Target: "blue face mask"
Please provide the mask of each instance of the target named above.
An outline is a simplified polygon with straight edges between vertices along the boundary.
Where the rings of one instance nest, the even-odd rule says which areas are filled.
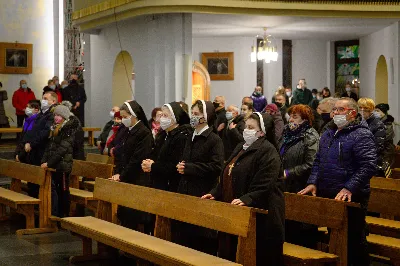
[[[231,120],[233,117],[233,113],[231,112],[226,112],[226,118],[227,120]]]
[[[26,89],[27,89],[27,84],[23,84],[22,83],[21,88]]]

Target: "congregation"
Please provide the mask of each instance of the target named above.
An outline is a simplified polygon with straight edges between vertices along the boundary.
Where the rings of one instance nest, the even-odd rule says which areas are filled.
[[[389,104],[376,104],[371,98],[359,98],[349,83],[345,93],[334,98],[326,87],[320,91],[308,89],[305,79],[300,79],[296,89],[280,86],[269,105],[261,87],[257,86],[251,96],[244,97],[240,106],[226,104],[224,96],[216,96],[213,102],[199,99],[190,108],[185,102],[171,102],[154,109],[149,120],[140,104],[134,100],[124,102],[121,106],[114,106],[109,113],[110,119],[104,127],[96,143],[100,153],[114,158],[115,168],[111,180],[149,187],[197,197],[207,200],[216,200],[240,206],[247,206],[268,210],[268,215],[257,215],[257,265],[262,265],[262,261],[267,261],[274,265],[283,265],[283,242],[288,242],[315,249],[317,243],[318,227],[294,221],[285,221],[284,192],[288,192],[359,203],[362,207],[349,212],[348,265],[369,265],[369,256],[366,239],[367,229],[365,221],[370,191],[369,181],[374,176],[385,176],[385,170],[393,164],[395,151],[393,127],[394,118],[388,114]],[[83,105],[86,100],[84,89],[77,84],[76,75],[72,75],[70,82],[64,81],[60,84],[58,78],[54,77],[43,90],[42,100],[37,100],[25,81],[21,80],[20,87],[12,96],[18,119],[18,126],[24,126],[15,153],[15,161],[56,169],[52,174],[52,216],[67,217],[70,209],[69,180],[73,159],[83,160]],[[214,255],[233,261],[235,260],[237,237],[188,224],[175,222],[173,226],[173,242]],[[140,225],[146,234],[152,234],[155,220],[152,215],[119,206],[117,214],[122,226],[137,230]],[[39,188],[34,184],[28,184],[30,196],[37,197]]]

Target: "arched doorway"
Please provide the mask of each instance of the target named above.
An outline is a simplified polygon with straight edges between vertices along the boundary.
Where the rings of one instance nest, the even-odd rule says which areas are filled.
[[[209,100],[210,98],[210,77],[208,72],[206,68],[200,62],[196,61],[194,61],[192,67],[192,103],[199,99],[204,100]]]
[[[375,100],[377,104],[382,103],[388,103],[388,70],[386,61],[385,56],[381,55],[378,60],[376,68],[375,89]]]
[[[132,57],[130,55],[127,51],[121,51],[117,56],[114,64],[113,75],[112,98],[112,102],[113,106],[119,106],[127,100],[133,98],[134,92],[134,70]]]

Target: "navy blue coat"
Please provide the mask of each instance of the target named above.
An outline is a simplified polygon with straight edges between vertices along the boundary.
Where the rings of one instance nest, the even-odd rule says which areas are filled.
[[[374,137],[366,123],[356,120],[337,133],[337,126],[331,121],[328,125],[328,127],[321,137],[319,150],[316,155],[311,174],[308,180],[307,184],[313,184],[317,186],[317,195],[323,197],[334,198],[341,189],[345,188],[352,192],[354,198],[364,198],[368,196],[370,192],[370,178],[376,173],[377,153]]]

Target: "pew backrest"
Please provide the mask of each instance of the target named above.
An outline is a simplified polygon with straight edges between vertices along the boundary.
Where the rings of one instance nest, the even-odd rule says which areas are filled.
[[[94,179],[98,177],[101,178],[110,178],[112,175],[113,169],[113,165],[109,164],[93,162],[77,160],[74,160],[73,163],[71,175],[78,176],[85,176],[83,177]]]
[[[393,189],[381,188],[371,187],[371,192],[369,201],[368,206],[368,210],[372,212],[376,212],[382,214],[387,214],[395,216],[400,216],[400,206],[399,202],[400,198],[400,190]]]
[[[373,188],[379,188],[393,190],[400,190],[400,179],[396,179],[380,177],[372,177],[370,181],[370,186]]]
[[[240,236],[247,237],[249,225],[254,209],[246,207],[242,207],[211,200],[205,200],[195,197],[155,189],[97,178],[95,183],[94,196],[97,199],[119,205],[156,215],[191,224]]]
[[[86,161],[101,163],[108,164],[114,164],[114,158],[106,155],[103,155],[91,153],[87,153],[86,157]]]
[[[9,160],[0,159],[0,164],[1,174],[8,177],[15,179],[22,180],[39,185],[43,185],[45,181],[46,177],[46,170],[36,166],[21,163]]]

